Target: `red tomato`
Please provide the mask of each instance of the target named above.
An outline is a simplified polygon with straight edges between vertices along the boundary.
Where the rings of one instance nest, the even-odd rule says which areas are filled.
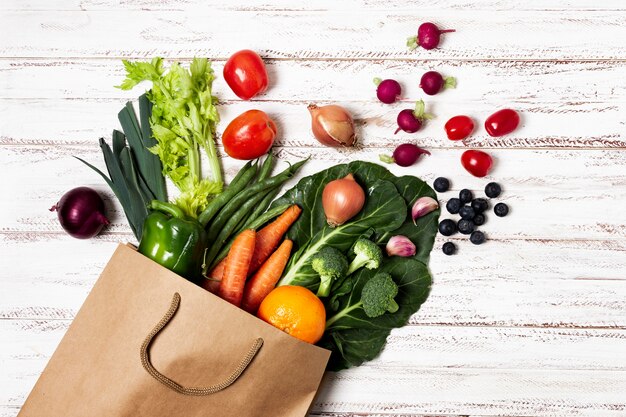
[[[260,157],[268,152],[273,144],[277,130],[275,123],[263,111],[257,110],[250,110],[243,113],[231,121],[225,130],[222,136],[222,142],[227,154],[235,159],[248,160]]]
[[[455,116],[448,120],[445,125],[445,129],[448,137],[451,140],[459,140],[467,138],[471,134],[474,129],[474,122],[470,117],[462,115],[458,115],[460,116]]]
[[[518,114],[515,110],[509,109],[503,109],[494,113],[487,118],[485,122],[485,129],[490,136],[495,137],[505,135],[514,131],[519,124],[520,119]]]
[[[482,151],[476,150],[467,150],[462,154],[461,158],[461,162],[464,168],[471,174],[477,177],[483,177],[487,175],[492,167],[493,161],[490,155]]]
[[[258,54],[251,50],[241,50],[232,55],[225,64],[223,72],[224,78],[229,86],[237,96],[244,100],[248,100],[267,89],[268,83],[268,78],[265,66],[262,60]]]

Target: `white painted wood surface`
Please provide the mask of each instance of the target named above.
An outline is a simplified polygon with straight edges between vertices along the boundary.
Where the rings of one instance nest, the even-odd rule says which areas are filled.
[[[146,58],[156,55],[185,62],[195,55],[213,58],[218,75],[231,52],[249,46],[266,56],[272,84],[268,93],[248,104],[237,99],[220,78],[215,82],[222,116],[221,131],[232,117],[254,106],[267,111],[277,120],[281,133],[276,149],[282,161],[313,155],[317,162],[306,167],[302,175],[355,158],[374,161],[398,142],[412,137],[434,153],[411,169],[391,168],[395,173],[419,175],[429,182],[441,174],[452,178],[454,191],[467,187],[479,192],[489,179],[501,182],[512,213],[502,220],[492,216],[485,227],[490,242],[479,248],[456,236],[460,252],[450,259],[439,252],[444,239],[439,237],[430,262],[435,281],[430,298],[404,328],[393,331],[381,356],[367,365],[326,377],[311,415],[329,417],[368,416],[626,416],[626,86],[626,7],[623,1],[538,1],[484,0],[473,2],[360,0],[303,2],[272,0],[249,0],[237,2],[189,0],[7,0],[0,2],[0,364],[0,417],[14,417],[119,240],[133,240],[121,210],[102,180],[72,158],[73,154],[103,166],[96,141],[118,125],[116,114],[122,104],[140,93],[113,89],[124,75],[119,57]],[[104,193],[113,225],[102,235],[90,241],[77,241],[64,234],[48,209],[69,188],[89,185]],[[336,151],[320,147],[311,137],[306,103],[339,102],[354,111],[362,140],[356,151]],[[421,72],[432,69],[458,78],[458,88],[427,99],[428,109],[438,116],[417,135],[392,135],[396,112],[422,96],[417,86]],[[447,141],[441,127],[450,116],[466,113],[481,121],[491,112],[508,105],[522,112],[522,126],[514,134],[494,140],[480,128],[465,144]],[[459,31],[444,37],[440,50],[407,52],[403,41],[426,19]],[[458,160],[465,146],[487,148],[498,160],[490,178],[476,179],[463,172]],[[387,107],[374,100],[372,77],[395,77],[405,85],[405,103]],[[230,178],[241,164],[224,157],[225,172]]]

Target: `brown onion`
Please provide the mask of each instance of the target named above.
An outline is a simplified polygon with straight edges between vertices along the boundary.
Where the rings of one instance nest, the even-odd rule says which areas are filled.
[[[341,225],[359,213],[363,207],[365,200],[365,194],[363,189],[355,180],[352,174],[348,174],[346,177],[329,182],[324,188],[322,196],[322,203],[328,224],[332,227]]]
[[[312,131],[317,140],[324,145],[334,147],[346,147],[353,146],[356,142],[354,123],[352,116],[347,110],[340,106],[336,105],[328,105],[319,107],[315,104],[309,104],[308,109],[312,118]]]

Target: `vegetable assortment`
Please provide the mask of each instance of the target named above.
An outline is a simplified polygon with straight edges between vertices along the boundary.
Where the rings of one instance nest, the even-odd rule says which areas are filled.
[[[182,209],[185,215],[195,218],[205,209],[212,196],[221,193],[223,186],[221,168],[214,139],[215,127],[219,119],[216,104],[217,100],[212,94],[212,84],[215,77],[208,59],[194,58],[188,70],[176,63],[172,64],[166,73],[162,58],[155,58],[150,62],[135,62],[123,61],[128,76],[119,87],[127,91],[143,81],[151,81],[152,87],[147,94],[152,104],[152,113],[150,117],[150,127],[156,144],[150,147],[151,152],[157,155],[163,165],[163,174],[168,177],[181,192],[180,196],[176,199],[176,205]],[[211,175],[211,179],[201,179],[199,148],[203,148],[208,158]]]
[[[122,110],[117,114],[124,133],[114,129],[112,137],[112,149],[102,137],[99,142],[109,176],[106,175],[96,167],[81,159],[77,158],[100,175],[110,187],[121,204],[131,229],[138,241],[141,237],[144,222],[149,213],[147,207],[154,198],[160,201],[166,201],[167,196],[160,158],[149,150],[157,143],[153,137],[150,123],[152,106],[147,96],[142,94],[138,99],[140,118],[139,121],[131,103],[129,101]]]
[[[270,152],[278,133],[275,122],[261,109],[251,109],[232,119],[220,137],[226,153],[234,159],[248,160],[228,186],[224,186],[215,140],[219,115],[213,89],[214,74],[209,60],[194,58],[188,69],[174,63],[166,70],[160,57],[148,62],[124,62],[127,75],[120,88],[127,90],[146,80],[152,86],[139,100],[139,120],[129,102],[119,114],[124,133],[114,130],[111,148],[102,138],[100,144],[109,176],[85,162],[102,176],[118,198],[137,239],[141,253],[223,299],[303,341],[316,343],[332,351],[329,369],[339,370],[359,365],[378,356],[392,328],[401,327],[428,297],[432,281],[427,265],[437,232],[449,237],[457,232],[469,235],[471,243],[482,244],[486,237],[477,227],[485,223],[489,202],[465,189],[447,202],[446,209],[461,220],[439,219],[440,209],[435,191],[415,176],[397,177],[378,164],[361,161],[338,165],[304,178],[277,198],[283,186],[308,160],[299,161],[273,176],[275,156]],[[246,101],[266,91],[270,82],[262,58],[252,50],[242,50],[232,55],[224,66],[223,79],[238,97]],[[352,113],[340,105],[308,105],[313,136],[326,147],[353,147],[357,141]],[[67,221],[62,225],[74,235],[92,236],[107,222],[102,205],[88,193],[82,194],[87,203],[71,203],[90,208],[95,214],[71,220],[89,225],[85,228]],[[402,109],[397,116],[397,131],[418,132],[430,115],[423,100],[418,100],[413,109]],[[484,123],[489,136],[500,136],[512,132],[519,124],[519,115],[509,108],[492,114]],[[407,168],[428,152],[412,143],[402,143],[389,155],[381,155],[380,160]],[[460,161],[472,176],[485,177],[494,163],[486,152],[467,149]],[[441,34],[455,30],[441,30],[429,22],[420,25],[416,38],[409,38],[408,47],[437,48]],[[456,80],[431,70],[422,75],[419,86],[428,96],[456,86]],[[462,115],[451,118],[444,126],[449,140],[463,140],[474,132],[474,120]],[[376,96],[382,103],[391,104],[401,99],[402,87],[397,80],[375,78]],[[179,189],[178,197],[168,202],[165,177]],[[438,192],[449,191],[450,181],[440,176],[433,185]],[[209,178],[202,178],[200,151],[209,159]],[[484,191],[490,199],[499,196],[499,184],[489,183]],[[494,206],[495,216],[507,216],[509,206],[501,202]],[[60,219],[66,221],[64,207],[71,199],[65,195],[58,206]],[[442,249],[448,256],[458,251],[455,244],[447,241]]]
[[[321,345],[333,351],[330,368],[336,370],[358,365],[376,356],[380,351],[391,329],[404,325],[409,316],[415,312],[428,295],[431,279],[426,266],[436,233],[439,213],[438,208],[412,221],[411,207],[421,197],[436,198],[436,194],[427,184],[413,176],[396,177],[383,167],[372,163],[357,161],[348,164],[335,166],[312,176],[301,179],[298,184],[273,203],[277,206],[292,204],[302,207],[302,214],[289,230],[286,237],[294,242],[295,251],[277,285],[282,286],[299,285],[316,292],[320,291],[329,316]],[[338,179],[345,178],[349,173],[365,192],[365,204],[358,214],[343,224],[335,227],[329,227],[322,205],[321,197],[328,183]],[[381,256],[372,246],[383,249],[394,236],[403,236],[415,246],[415,253],[409,257]],[[392,291],[382,281],[363,293],[366,283],[380,273],[389,274],[398,288],[398,295],[391,297],[399,306],[394,313],[388,311]],[[370,312],[387,312],[377,317],[369,317],[363,307],[364,302]],[[373,245],[363,243],[362,239],[369,240]]]

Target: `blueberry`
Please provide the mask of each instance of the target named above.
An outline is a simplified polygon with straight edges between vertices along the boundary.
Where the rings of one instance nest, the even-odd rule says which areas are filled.
[[[501,186],[495,182],[491,182],[486,185],[485,189],[485,193],[487,197],[491,198],[495,198],[499,196],[501,192]]]
[[[466,235],[472,233],[474,230],[474,224],[473,222],[469,220],[461,219],[458,223],[458,228],[459,232]]]
[[[470,190],[466,189],[462,189],[459,193],[459,198],[463,204],[469,203],[472,200],[473,196],[472,192]]]
[[[485,214],[479,213],[481,214],[476,214],[473,219],[473,222],[475,226],[479,226],[484,224],[486,219],[484,215]]]
[[[459,215],[460,215],[462,219],[468,220],[472,220],[473,219],[475,215],[475,211],[474,210],[471,206],[468,205],[462,206],[459,211]]]
[[[470,240],[473,244],[478,245],[482,244],[485,240],[485,236],[483,232],[479,231],[474,231],[470,236]]]
[[[494,213],[499,217],[503,217],[507,215],[509,211],[509,207],[504,203],[499,203],[494,206]]]
[[[457,230],[456,224],[453,220],[449,219],[444,219],[446,220],[441,221],[439,225],[439,231],[442,235],[447,236],[454,234]]]
[[[450,184],[449,180],[447,178],[441,177],[437,177],[439,178],[436,178],[433,184],[434,188],[437,192],[445,192],[449,190]]]
[[[446,207],[447,211],[451,214],[455,214],[459,213],[459,209],[461,208],[461,201],[457,198],[452,198],[447,202]]]
[[[444,254],[449,256],[454,254],[455,253],[457,249],[455,244],[452,242],[447,242],[443,244],[442,249],[442,250]]]
[[[481,213],[487,210],[489,206],[488,202],[486,199],[482,198],[474,198],[471,203],[471,207],[473,208],[476,213]]]

